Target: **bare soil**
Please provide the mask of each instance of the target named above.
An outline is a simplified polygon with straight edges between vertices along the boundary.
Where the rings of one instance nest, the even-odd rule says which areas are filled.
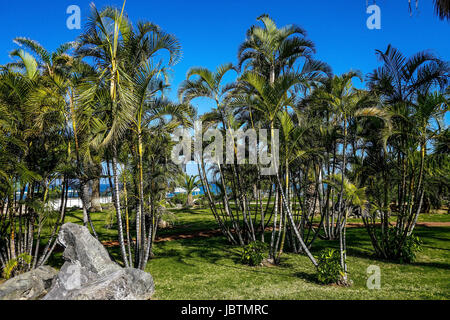
[[[207,230],[205,231],[199,231],[188,233],[172,235],[169,236],[157,237],[155,241],[156,243],[187,239],[204,238],[209,238],[222,235],[221,230]],[[450,227],[450,222],[418,222],[416,226],[435,227]],[[105,241],[101,243],[106,247],[115,247],[119,245],[118,241]],[[347,226],[349,228],[359,228],[364,227],[364,223],[348,223]]]

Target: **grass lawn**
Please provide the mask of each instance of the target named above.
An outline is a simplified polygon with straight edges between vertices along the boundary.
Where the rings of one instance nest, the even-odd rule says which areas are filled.
[[[415,264],[403,265],[373,258],[371,244],[364,228],[352,228],[348,230],[348,261],[350,276],[354,283],[352,287],[346,288],[319,285],[315,280],[315,270],[306,256],[285,254],[279,267],[248,267],[239,262],[240,248],[229,245],[224,237],[187,239],[156,243],[154,251],[155,256],[148,264],[146,270],[153,275],[156,286],[155,300],[192,299],[217,299],[221,300],[236,299],[355,299],[450,299],[450,227],[416,227],[416,234],[425,242]],[[217,228],[212,215],[206,210],[175,210],[172,219],[172,228],[159,231],[158,236],[164,236]],[[381,290],[370,290],[365,286],[368,277],[367,269],[371,264],[381,267]],[[102,240],[116,240],[115,229],[108,230],[104,228],[104,214],[94,214],[93,219]],[[315,243],[313,254],[326,247],[338,247],[338,243],[327,242],[319,240]],[[81,223],[81,212],[75,211],[69,214],[67,221]],[[449,215],[442,215],[438,218],[424,216],[420,221],[449,221]],[[56,253],[49,263],[57,267],[62,264],[61,253]],[[119,259],[120,255],[118,248],[109,248],[112,257]]]

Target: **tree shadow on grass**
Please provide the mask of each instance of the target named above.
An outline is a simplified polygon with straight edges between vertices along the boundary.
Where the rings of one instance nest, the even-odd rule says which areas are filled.
[[[170,243],[163,243],[159,244],[157,256],[153,260],[169,258],[174,258],[172,262],[176,262],[187,266],[196,267],[197,263],[194,262],[211,264],[220,267],[243,272],[249,272],[261,275],[266,275],[283,278],[293,279],[302,278],[311,283],[318,283],[315,274],[310,274],[305,272],[301,273],[280,273],[280,269],[285,270],[289,269],[288,263],[284,262],[278,266],[268,267],[257,266],[251,267],[242,264],[240,260],[240,247],[230,246],[224,237],[217,237],[206,239],[188,239],[178,241],[182,248],[169,248]],[[231,263],[227,263],[227,260],[231,261]],[[194,263],[187,262],[192,260]]]
[[[176,261],[185,265],[195,266],[185,261],[189,258],[194,260],[200,258],[208,263],[215,263],[222,259],[228,258],[228,254],[233,253],[232,249],[229,246],[224,237],[215,237],[215,238],[191,239],[177,240],[177,244],[181,247],[171,248],[170,247],[174,242],[166,242],[158,243],[155,249],[156,255],[153,260],[168,258],[174,258]]]
[[[207,214],[209,212],[205,209],[187,208],[183,208],[179,209],[168,209],[175,214],[184,214],[182,213],[188,214],[199,215],[203,214]]]
[[[317,276],[316,274],[312,273],[308,273],[301,271],[302,272],[298,272],[294,273],[294,276],[298,278],[300,278],[306,281],[307,282],[318,285],[324,285],[318,281]]]
[[[438,250],[450,251],[450,248],[444,248],[432,246],[422,245],[422,247],[431,249]]]
[[[416,262],[409,264],[412,266],[418,266],[430,268],[435,268],[447,270],[450,270],[450,264],[446,263],[432,262]]]

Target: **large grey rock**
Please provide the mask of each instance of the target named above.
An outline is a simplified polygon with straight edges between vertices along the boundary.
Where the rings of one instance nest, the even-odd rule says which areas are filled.
[[[37,300],[45,296],[48,290],[52,286],[52,281],[56,276],[58,272],[54,269],[48,266],[43,266],[29,272],[22,274],[3,283],[0,287],[0,300]]]
[[[75,224],[69,223],[63,226],[58,237],[58,241],[65,249],[63,257],[66,261],[58,274],[54,280],[52,286],[44,300],[146,300],[150,299],[154,292],[154,283],[151,275],[140,270],[128,268],[122,268],[111,260],[106,250],[101,243],[92,236],[87,228]]]

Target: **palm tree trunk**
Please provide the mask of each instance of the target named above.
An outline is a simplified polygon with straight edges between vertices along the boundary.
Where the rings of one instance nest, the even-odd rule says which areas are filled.
[[[10,204],[9,207],[10,230],[10,242],[9,247],[10,245],[11,258],[9,259],[15,259],[16,257],[16,253],[15,232],[15,208],[13,204],[13,195],[10,195],[8,202]]]
[[[422,143],[421,144],[421,161],[420,166],[419,179],[417,187],[416,196],[419,200],[414,216],[407,227],[407,236],[411,235],[417,223],[422,207],[424,195],[424,189],[422,186],[423,183],[424,169],[426,153],[426,143],[424,142]]]
[[[124,263],[127,268],[129,267],[124,240],[123,229],[121,209],[120,202],[120,198],[119,181],[117,171],[117,142],[113,140],[113,144],[112,146],[113,150],[112,165],[113,172],[114,188],[114,193],[113,195],[115,199],[115,203],[118,229],[119,242],[122,256]]]
[[[62,202],[60,212],[60,217],[58,222],[56,223],[53,236],[51,238],[48,242],[47,246],[43,253],[43,255],[37,265],[37,267],[39,267],[45,265],[50,257],[55,248],[57,244],[57,239],[55,238],[58,234],[61,227],[64,223],[65,220],[67,203],[69,186],[68,181],[66,181],[65,186],[65,190],[63,187],[62,198]],[[41,240],[37,239],[38,243]],[[52,244],[50,248],[50,246],[51,242]]]
[[[275,244],[275,238],[277,226],[278,211],[279,205],[279,193],[277,189],[276,191],[275,197],[274,212],[274,217],[273,228],[271,238],[270,249],[269,256],[275,263],[275,249],[276,251]]]
[[[145,237],[142,226],[144,222],[144,206],[143,183],[143,155],[142,138],[141,133],[138,129],[138,191],[139,195],[138,201],[139,201],[137,209],[136,218],[136,239],[135,258],[135,262],[136,266],[140,265],[143,258],[143,253],[146,248],[143,248],[144,242],[144,237]]]
[[[91,201],[90,212],[102,212],[103,210],[102,208],[100,198],[101,200],[100,191],[100,178],[96,178],[93,180],[92,189],[92,194]]]
[[[281,199],[284,206],[287,212],[288,217],[290,221],[292,229],[293,229],[297,238],[298,239],[303,250],[311,261],[315,267],[318,267],[318,264],[316,260],[313,256],[310,251],[307,247],[302,238],[295,223],[294,219],[287,200],[283,190],[283,187],[280,181],[278,166],[278,162],[275,165],[277,183],[278,183],[281,194]],[[274,140],[275,135],[274,133],[274,129],[273,122],[271,122],[271,137],[273,142]]]
[[[124,189],[125,207],[125,217],[126,231],[127,243],[129,262],[130,266],[132,265],[132,261],[131,244],[130,230],[129,219],[128,197],[127,186],[126,173],[123,176]],[[124,167],[124,173],[125,171],[125,165]]]

